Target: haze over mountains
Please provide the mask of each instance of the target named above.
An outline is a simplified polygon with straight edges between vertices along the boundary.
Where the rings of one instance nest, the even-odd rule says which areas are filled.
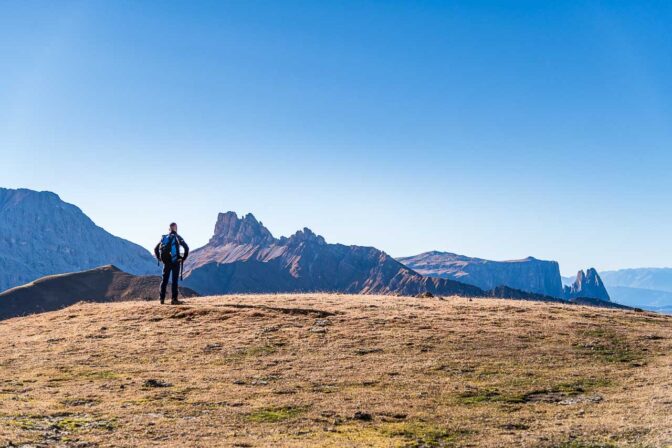
[[[61,200],[58,195],[50,192],[40,192],[24,189],[15,190],[0,188],[0,291],[29,282],[43,276],[47,275],[86,270],[104,265],[113,264],[127,272],[140,275],[157,272],[156,262],[151,254],[141,246],[112,235],[98,226],[77,207]]]
[[[618,302],[631,306],[637,306],[661,312],[672,313],[672,268],[636,268],[602,272],[601,276],[611,296]]]
[[[615,286],[620,286],[653,290],[672,292],[672,268],[638,268],[634,269],[625,269],[613,271],[607,271],[600,273],[606,285]]]

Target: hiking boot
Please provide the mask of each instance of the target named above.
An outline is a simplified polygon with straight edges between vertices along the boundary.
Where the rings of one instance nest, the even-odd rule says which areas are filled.
[[[172,299],[174,300],[171,300],[170,304],[173,305],[181,305],[185,303],[183,302],[182,302],[176,299]]]
[[[160,299],[160,304],[163,305],[164,303],[164,299]]]

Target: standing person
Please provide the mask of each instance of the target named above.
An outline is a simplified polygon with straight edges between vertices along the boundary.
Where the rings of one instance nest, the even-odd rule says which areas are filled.
[[[169,233],[163,236],[155,248],[154,252],[157,259],[164,264],[163,269],[163,275],[160,290],[160,303],[163,304],[165,299],[168,281],[172,274],[172,297],[171,304],[179,304],[178,297],[178,282],[182,263],[187,259],[189,252],[189,248],[185,241],[177,233],[177,223],[171,223],[169,229]],[[180,246],[184,247],[184,254],[180,254]]]

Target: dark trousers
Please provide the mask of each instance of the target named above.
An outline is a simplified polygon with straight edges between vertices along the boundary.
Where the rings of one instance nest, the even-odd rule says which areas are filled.
[[[172,273],[172,300],[178,300],[178,283],[180,272],[180,263],[178,262],[164,264],[163,269],[163,274],[160,292],[160,300],[163,301],[165,300],[167,287],[169,279]]]

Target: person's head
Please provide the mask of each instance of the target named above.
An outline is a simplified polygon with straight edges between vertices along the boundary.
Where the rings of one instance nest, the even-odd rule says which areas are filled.
[[[177,232],[178,227],[176,223],[175,224],[174,222],[170,224],[169,228],[171,232]]]

